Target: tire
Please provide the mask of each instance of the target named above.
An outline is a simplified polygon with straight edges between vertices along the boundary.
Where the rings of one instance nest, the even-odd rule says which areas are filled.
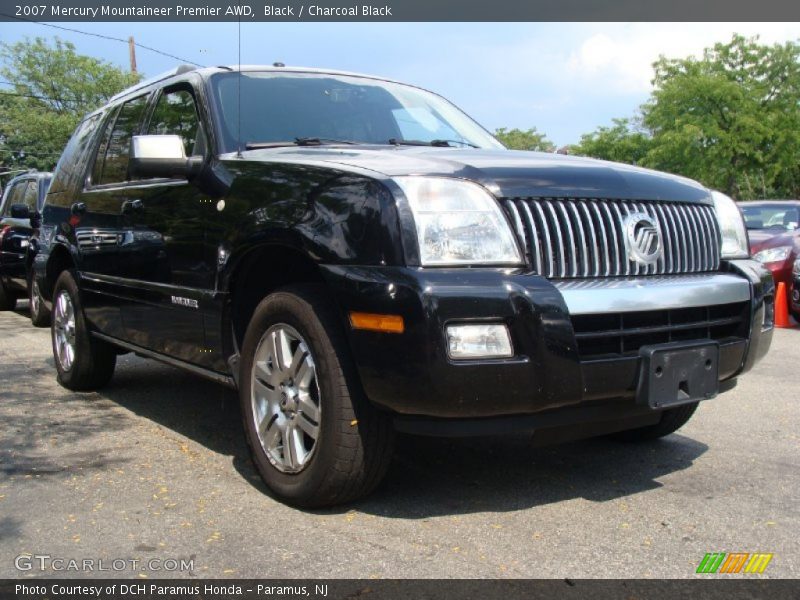
[[[657,424],[635,429],[614,433],[610,437],[617,440],[625,442],[636,442],[649,441],[664,437],[675,432],[689,421],[699,405],[696,402],[663,411],[661,419]]]
[[[68,389],[78,391],[96,390],[106,385],[113,375],[116,362],[116,351],[112,346],[91,336],[83,313],[78,286],[71,271],[63,271],[56,282],[53,294],[53,310],[51,328],[51,335],[54,359],[59,383]]]
[[[7,292],[1,281],[0,281],[0,311],[10,311],[16,308],[17,301],[17,297]]]
[[[394,435],[390,418],[371,405],[361,389],[338,316],[324,287],[319,285],[299,285],[284,288],[266,297],[256,308],[244,337],[240,375],[240,397],[245,433],[254,464],[267,486],[279,499],[297,507],[312,508],[332,506],[360,498],[372,491],[381,481],[391,459]],[[290,351],[282,353],[293,360],[282,361],[271,340]],[[296,441],[290,447],[283,442],[287,437]],[[298,365],[296,369],[284,367],[288,362]],[[283,361],[284,369],[276,367]]]
[[[31,322],[36,327],[46,327],[50,325],[51,316],[51,312],[46,306],[41,294],[36,277],[32,276],[28,286],[29,292],[29,306]]]

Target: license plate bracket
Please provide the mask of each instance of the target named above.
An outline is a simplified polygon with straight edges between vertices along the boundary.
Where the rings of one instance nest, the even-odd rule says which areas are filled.
[[[636,398],[638,403],[647,405],[651,408],[657,410],[708,399],[715,397],[719,390],[719,344],[714,341],[703,341],[693,342],[680,342],[643,346],[640,350],[641,359]]]

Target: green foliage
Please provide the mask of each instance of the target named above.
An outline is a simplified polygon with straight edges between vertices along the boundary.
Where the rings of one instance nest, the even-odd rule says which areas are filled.
[[[0,87],[0,168],[35,168],[41,170],[51,170],[55,165],[71,133],[84,115],[105,103],[115,94],[138,81],[139,75],[125,72],[105,61],[77,54],[74,45],[57,39],[51,44],[41,37],[12,44],[0,43],[0,77],[13,85]]]
[[[545,135],[538,132],[535,127],[524,131],[516,128],[512,129],[500,128],[494,132],[495,137],[505,145],[508,149],[533,151],[552,152],[556,149],[554,145]]]
[[[575,149],[577,153],[642,165],[694,178],[709,187],[720,190],[736,198],[800,197],[800,46],[792,42],[770,46],[759,44],[756,38],[748,39],[736,34],[730,42],[706,49],[702,58],[670,59],[662,57],[655,63],[654,92],[641,109],[641,130],[632,129],[628,120],[616,120],[615,125],[584,136]]]
[[[652,139],[647,132],[637,129],[634,123],[628,119],[614,119],[612,127],[600,127],[595,132],[583,135],[579,144],[570,147],[570,153],[594,157],[606,160],[634,164],[641,164],[651,147]]]

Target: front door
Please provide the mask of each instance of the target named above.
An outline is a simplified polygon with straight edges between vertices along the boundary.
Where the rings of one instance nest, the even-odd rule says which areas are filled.
[[[216,211],[215,204],[195,186],[184,179],[153,179],[134,181],[125,189],[121,207],[121,235],[119,247],[119,269],[124,298],[122,314],[127,339],[138,345],[199,365],[207,365],[212,357],[205,344],[204,318],[214,288],[216,271],[214,252],[206,243],[206,222]],[[143,134],[181,135],[187,156],[203,156],[207,151],[206,137],[200,123],[194,94],[189,84],[180,84],[160,92]]]

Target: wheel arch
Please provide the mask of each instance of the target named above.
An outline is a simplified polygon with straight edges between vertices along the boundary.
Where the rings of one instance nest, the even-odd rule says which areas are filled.
[[[241,348],[246,329],[259,302],[273,291],[290,284],[303,283],[325,283],[319,264],[306,251],[284,244],[268,243],[250,250],[231,267],[226,286],[228,297],[226,314],[232,337],[232,348]]]
[[[48,301],[52,301],[52,295],[55,283],[61,273],[65,270],[74,268],[76,264],[74,258],[68,248],[60,244],[55,244],[48,257],[45,269],[45,276],[40,285],[40,291],[43,297]]]

